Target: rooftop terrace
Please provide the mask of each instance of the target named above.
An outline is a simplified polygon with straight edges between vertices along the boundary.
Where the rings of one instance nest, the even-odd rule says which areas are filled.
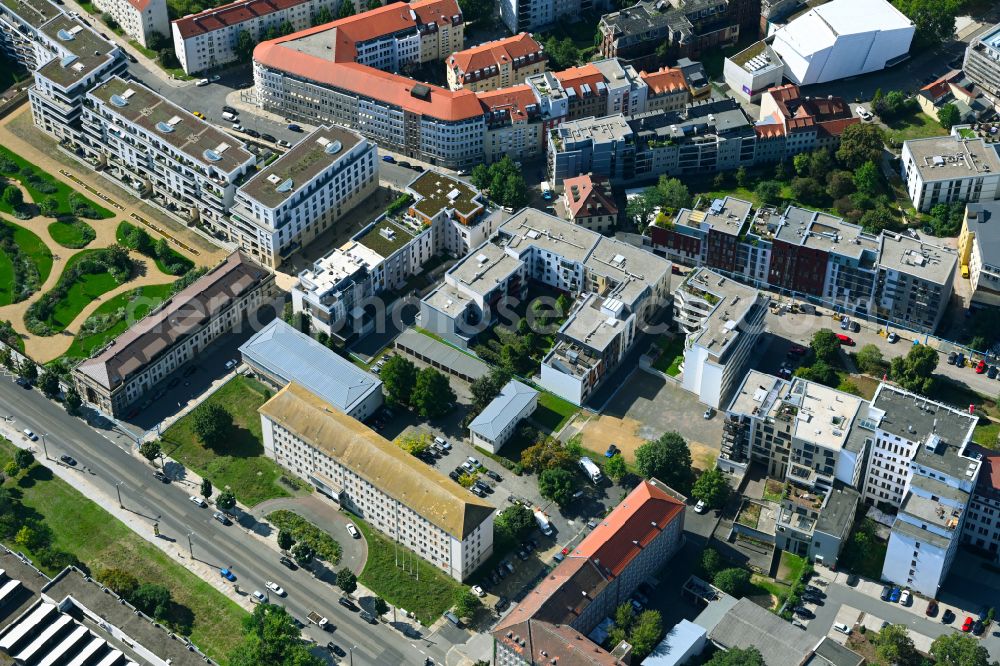
[[[357,242],[383,257],[387,258],[404,247],[418,235],[405,225],[397,222],[385,216],[371,225],[365,230],[354,238]]]
[[[412,207],[428,218],[433,217],[445,209],[453,210],[464,219],[469,220],[484,206],[479,192],[468,183],[435,171],[429,170],[421,174],[409,184],[408,188],[418,195],[420,199]]]
[[[26,23],[37,29],[41,28],[44,24],[55,16],[62,12],[59,8],[47,0],[0,0],[0,2],[18,16]]]

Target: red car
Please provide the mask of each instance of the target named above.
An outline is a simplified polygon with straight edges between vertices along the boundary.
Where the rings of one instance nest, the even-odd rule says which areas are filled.
[[[789,349],[789,354],[802,355],[806,354],[807,349],[801,345],[793,344]]]
[[[842,345],[849,346],[855,346],[855,341],[849,336],[842,334],[836,334],[836,336]]]
[[[967,633],[971,631],[974,622],[972,616],[967,616],[962,626],[962,631]]]
[[[986,372],[987,366],[984,360],[980,360],[975,367],[975,372],[978,374],[983,374]]]

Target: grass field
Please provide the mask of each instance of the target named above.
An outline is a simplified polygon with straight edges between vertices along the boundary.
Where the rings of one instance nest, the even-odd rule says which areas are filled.
[[[14,277],[14,267],[11,258],[4,252],[0,250],[0,306],[10,305],[13,301]]]
[[[55,242],[64,247],[72,249],[79,249],[84,247],[96,238],[96,233],[91,225],[79,219],[68,219],[54,222],[48,226],[49,235]]]
[[[65,330],[88,304],[96,298],[120,285],[110,273],[84,274],[70,286],[66,294],[55,306],[48,322],[57,331]],[[88,250],[75,255],[65,264],[64,275],[77,263],[87,255],[98,250]]]
[[[260,417],[257,410],[271,395],[270,390],[257,381],[240,376],[228,382],[205,401],[223,406],[234,418],[234,431],[226,442],[220,442],[213,448],[206,447],[193,432],[190,414],[180,420],[163,434],[164,452],[196,471],[199,475],[209,478],[216,488],[229,487],[239,501],[248,506],[253,506],[264,500],[289,496],[289,492],[278,483],[283,471],[276,463],[265,456],[263,450]]]
[[[20,173],[5,173],[4,175],[19,179],[35,203],[49,196],[55,197],[59,205],[59,215],[69,215],[74,212],[69,202],[69,196],[76,191],[64,183],[54,178],[26,160],[4,147],[0,145],[0,156],[16,164],[19,170],[29,166],[56,190],[49,194],[40,191],[30,183],[22,179]],[[106,219],[114,216],[110,211],[94,202],[87,197],[83,197],[84,202],[97,213],[99,219]]]
[[[571,403],[553,394],[546,392],[540,392],[538,400],[538,406],[531,419],[543,427],[553,432],[558,431],[579,409]]]
[[[661,354],[653,364],[654,368],[672,377],[676,377],[680,371],[680,366],[683,362],[684,339],[679,336],[670,337],[664,336],[659,336],[656,341],[657,346],[661,349]]]
[[[424,559],[401,547],[396,548],[392,542],[363,521],[355,518],[354,522],[364,535],[368,546],[368,558],[358,581],[393,605],[413,612],[423,625],[429,625],[438,619],[453,603],[455,593],[461,586],[458,582],[444,574]],[[407,571],[396,565],[397,552],[401,556],[406,551]],[[409,573],[411,566],[418,572],[419,578]]]
[[[943,128],[938,121],[916,108],[909,113],[886,124],[889,129],[886,141],[901,144],[905,140],[948,135],[949,131]]]
[[[102,331],[88,335],[78,335],[64,355],[70,358],[87,358],[96,350],[104,346],[108,342],[127,330],[131,324],[139,321],[170,295],[172,285],[151,285],[134,289],[109,299],[96,309],[84,323],[113,315],[120,310],[125,310],[125,316],[117,320]]]
[[[181,275],[194,267],[194,262],[172,248],[169,248],[169,261],[164,261],[157,257],[151,257],[160,271],[165,274]],[[128,248],[129,246],[125,239],[126,234],[129,230],[140,228],[128,222],[122,220],[116,229],[116,239],[118,243]],[[179,264],[183,267],[181,271],[171,273],[168,269],[168,264]],[[159,237],[149,234],[147,230],[143,229],[150,237],[154,244]]]
[[[0,224],[4,224],[14,229],[13,242],[17,245],[21,252],[27,254],[36,265],[40,278],[40,283],[44,283],[50,275],[53,263],[51,251],[38,235],[27,229],[11,222],[0,220]]]
[[[82,495],[69,484],[53,476],[47,468],[35,465],[17,484],[8,481],[8,486],[18,492],[25,507],[35,511],[52,532],[54,547],[73,554],[93,572],[106,567],[120,568],[129,572],[142,582],[155,582],[169,587],[174,600],[193,614],[192,641],[213,658],[222,661],[240,640],[240,624],[246,613],[241,608],[133,532],[125,525]],[[15,447],[6,440],[0,440],[0,466],[12,460]],[[5,545],[15,550],[27,550],[11,541]]]
[[[195,77],[188,75],[181,67],[173,68],[164,67],[160,62],[157,53],[144,47],[135,40],[129,40],[129,44],[152,61],[166,73],[179,80],[193,80]]]

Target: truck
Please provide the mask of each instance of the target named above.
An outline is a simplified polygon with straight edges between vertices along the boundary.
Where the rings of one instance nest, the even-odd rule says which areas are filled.
[[[327,618],[314,611],[310,611],[307,615],[307,620],[311,623],[315,625],[322,630],[326,630],[329,622]]]
[[[597,485],[603,479],[601,471],[593,461],[588,457],[583,457],[578,461],[581,468],[591,481]]]
[[[553,530],[547,516],[542,512],[540,508],[534,508],[533,514],[541,532],[546,536],[550,536],[553,534]]]

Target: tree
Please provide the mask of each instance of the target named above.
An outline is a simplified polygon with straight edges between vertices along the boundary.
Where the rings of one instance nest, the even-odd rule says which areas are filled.
[[[575,478],[573,474],[564,468],[546,469],[539,475],[538,482],[539,491],[542,497],[553,500],[561,507],[569,503],[573,492]]]
[[[293,619],[283,607],[266,603],[256,605],[252,613],[243,620],[243,642],[229,654],[229,666],[258,666],[262,664],[271,664],[283,666],[322,666],[325,662],[309,652],[308,645],[301,641],[301,634]]]
[[[179,67],[180,65],[175,53],[172,48],[167,47],[159,51],[157,56],[158,60],[163,67],[171,69]]]
[[[897,226],[897,220],[891,209],[885,206],[880,205],[864,213],[859,222],[865,231],[876,235],[887,229],[891,229]]]
[[[315,556],[315,551],[312,546],[304,542],[297,542],[292,548],[290,552],[297,563],[302,566],[308,566],[313,560]]]
[[[49,196],[51,197],[45,197],[39,204],[39,210],[42,215],[48,217],[55,217],[59,211],[59,204],[57,198]]]
[[[626,463],[623,457],[617,453],[609,459],[608,459],[604,466],[604,472],[613,482],[618,483],[626,476],[628,472]]]
[[[38,369],[34,362],[28,359],[24,359],[18,366],[18,376],[30,382],[36,381],[38,377]]]
[[[480,599],[467,588],[462,587],[456,590],[454,598],[454,608],[457,615],[462,618],[471,618],[482,606]]]
[[[795,370],[794,375],[810,381],[832,387],[836,387],[839,382],[839,376],[836,368],[825,361],[818,360],[810,365],[801,366]]]
[[[782,186],[779,182],[772,180],[766,180],[760,182],[756,187],[754,191],[755,196],[764,204],[773,204],[779,202],[781,198]]]
[[[816,179],[809,177],[797,177],[792,180],[791,185],[792,196],[799,202],[810,204],[814,204],[818,202],[825,193],[823,187]]]
[[[836,154],[837,159],[845,168],[856,169],[866,162],[870,161],[877,164],[881,157],[884,146],[884,136],[882,130],[875,124],[858,123],[847,127],[842,133],[840,146]]]
[[[418,372],[412,394],[411,402],[421,417],[431,419],[438,418],[451,410],[457,397],[446,376],[432,367],[425,367]]]
[[[430,435],[426,433],[413,432],[402,435],[395,440],[396,445],[408,453],[414,456],[419,456],[426,452],[430,447],[431,443]]]
[[[161,620],[168,615],[171,601],[171,595],[169,589],[161,585],[147,583],[139,586],[131,596],[129,600],[136,608],[151,617]]]
[[[713,580],[716,574],[726,568],[725,562],[719,553],[713,548],[708,548],[702,552],[702,556],[700,562],[700,572],[705,580]]]
[[[516,544],[534,528],[536,524],[532,512],[521,504],[515,504],[508,507],[498,514],[494,522],[494,532],[498,541],[503,541],[511,545]]]
[[[580,51],[569,37],[560,40],[551,35],[542,41],[543,48],[549,61],[550,68],[554,71],[563,70],[577,65],[581,59]]]
[[[70,386],[65,393],[65,405],[68,412],[72,415],[77,414],[82,406],[82,400],[78,392],[74,386]]]
[[[826,183],[826,193],[833,199],[838,199],[849,195],[855,191],[856,187],[854,180],[854,174],[849,171],[843,170],[838,170],[831,173],[828,177]]]
[[[835,363],[839,361],[840,342],[836,335],[832,330],[824,328],[814,333],[810,345],[812,351],[816,359],[830,363]]]
[[[15,543],[25,549],[32,550],[42,545],[41,542],[39,532],[34,529],[30,526],[24,524],[17,532],[15,538]]]
[[[397,354],[392,356],[384,365],[379,375],[390,404],[403,405],[409,405],[416,382],[417,370],[414,364],[409,360]]]
[[[357,579],[355,574],[348,568],[344,567],[337,572],[336,579],[337,586],[349,595],[357,589]]]
[[[210,447],[224,440],[233,428],[233,417],[225,408],[215,402],[207,402],[197,407],[192,414],[192,428],[194,432],[204,444]]]
[[[140,444],[139,449],[140,454],[149,461],[152,462],[161,455],[162,451],[161,445],[158,440],[150,440],[148,441],[144,441]]]
[[[213,493],[213,486],[211,481],[207,478],[203,478],[201,484],[200,488],[200,492],[203,497],[207,499],[211,497]]]
[[[829,150],[825,149],[817,149],[810,154],[809,177],[820,182],[825,180],[834,166],[834,160]]]
[[[345,18],[354,15],[356,11],[352,0],[341,0],[336,16],[337,19]]]
[[[656,440],[649,441],[637,448],[635,456],[637,469],[642,476],[648,479],[656,478],[683,494],[690,489],[692,475],[690,451],[686,442],[680,434],[672,431],[666,433]]]
[[[712,582],[717,587],[723,591],[735,597],[743,597],[750,584],[750,573],[747,569],[741,568],[727,568],[717,573]]]
[[[116,568],[104,568],[97,571],[96,576],[96,580],[122,598],[128,600],[139,586],[138,580],[131,574],[123,570]]]
[[[654,197],[649,195],[647,190],[635,195],[629,196],[626,203],[626,216],[630,219],[634,220],[636,227],[641,230],[645,229],[651,221],[656,205]]]
[[[295,543],[295,540],[290,531],[282,529],[279,529],[277,537],[277,543],[281,551],[289,551]]]
[[[715,653],[709,661],[705,663],[705,666],[766,666],[765,661],[756,646],[744,649],[740,648],[732,648],[726,651],[721,650]]]
[[[14,461],[20,470],[26,470],[34,464],[35,460],[34,455],[30,450],[24,449],[17,449],[14,456]]]
[[[256,44],[254,39],[250,32],[246,30],[240,30],[237,36],[237,41],[234,50],[239,62],[250,62]]]
[[[546,437],[533,445],[525,448],[521,453],[520,462],[523,468],[529,471],[540,472],[547,469],[562,468],[571,469],[573,464],[572,457],[559,441],[551,437]]]
[[[5,476],[13,478],[19,474],[20,470],[15,461],[10,461],[6,463],[3,469]]]
[[[952,126],[961,122],[961,114],[957,106],[952,103],[947,103],[938,109],[938,119],[941,126],[945,129],[950,130]]]
[[[906,390],[918,393],[927,394],[932,390],[934,380],[933,375],[939,360],[939,354],[932,348],[925,345],[914,345],[909,351],[905,357],[896,357],[892,359],[889,369],[889,377]]]
[[[234,493],[228,489],[224,489],[217,497],[215,501],[217,507],[223,511],[228,511],[232,509],[236,506],[236,499]]]
[[[649,654],[661,640],[663,632],[661,612],[654,610],[646,610],[641,613],[635,622],[630,633],[630,642],[635,653],[641,657]]]
[[[947,633],[940,636],[933,641],[930,650],[931,655],[939,666],[989,666],[990,658],[987,649],[981,645],[977,639],[967,634],[953,633]]]
[[[328,7],[324,5],[317,12],[313,17],[311,21],[312,26],[317,26],[332,22],[333,20],[333,16]]]
[[[881,629],[875,639],[876,653],[882,663],[904,666],[919,663],[920,658],[915,648],[913,641],[909,636],[907,626],[900,624],[891,624]]]
[[[376,596],[373,600],[372,605],[376,615],[381,616],[385,615],[389,610],[389,606],[387,602],[380,596]]]
[[[893,0],[893,5],[914,22],[915,30],[914,41],[920,43],[925,47],[936,46],[941,43],[952,39],[955,31],[955,19],[964,4],[961,0]]]
[[[656,197],[655,199],[660,207],[675,210],[691,206],[691,196],[688,187],[676,178],[669,178],[663,174],[655,187]]]
[[[868,160],[855,170],[853,177],[853,182],[858,191],[862,192],[869,195],[873,195],[877,193],[880,175],[876,165],[873,161]]]
[[[470,392],[472,396],[472,402],[469,412],[477,414],[483,410],[494,399],[499,395],[502,389],[511,379],[511,373],[502,368],[495,367],[486,374],[474,380],[470,386]]]
[[[741,166],[736,170],[735,177],[736,182],[739,187],[748,187],[750,178],[748,172],[744,166]]]
[[[884,363],[883,354],[876,345],[873,344],[863,345],[856,355],[856,362],[859,369],[863,372],[871,374],[875,374],[882,371]]]
[[[42,374],[39,381],[39,386],[46,397],[50,398],[54,398],[60,394],[60,387],[59,376],[54,372],[52,370],[46,369]]]
[[[703,501],[711,508],[717,509],[722,507],[728,498],[731,490],[725,475],[720,469],[714,468],[703,473],[694,483],[691,490],[691,494],[695,499]]]
[[[795,174],[802,177],[807,176],[809,171],[811,160],[809,153],[798,153],[793,158],[793,166]]]
[[[23,195],[20,189],[13,185],[9,185],[3,190],[2,197],[3,202],[15,210],[21,207],[23,203]]]

